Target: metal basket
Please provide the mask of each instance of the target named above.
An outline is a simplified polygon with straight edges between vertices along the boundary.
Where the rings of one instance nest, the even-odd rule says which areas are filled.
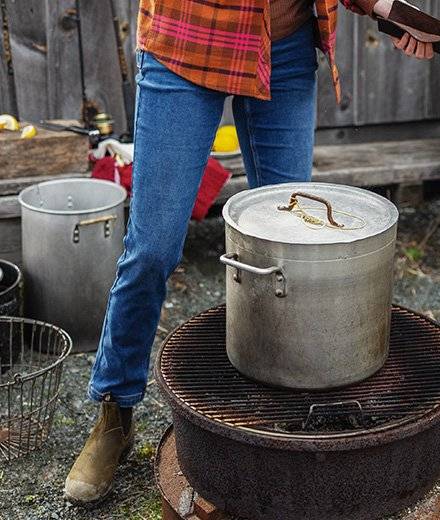
[[[48,438],[56,409],[63,363],[72,348],[72,341],[68,334],[58,327],[44,322],[23,318],[2,316],[0,320],[0,461],[15,459],[41,447]]]

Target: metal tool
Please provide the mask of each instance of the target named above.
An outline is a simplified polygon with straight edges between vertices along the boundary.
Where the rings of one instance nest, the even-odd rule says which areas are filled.
[[[75,125],[64,125],[56,123],[45,121],[47,120],[41,120],[36,124],[40,127],[48,130],[60,132],[63,131],[68,131],[83,135],[88,135],[90,144],[93,148],[99,143],[101,136],[99,130],[95,129],[90,129]]]
[[[113,129],[114,121],[110,115],[106,113],[98,113],[93,120],[93,127],[97,129],[100,132],[101,136],[113,136]]]

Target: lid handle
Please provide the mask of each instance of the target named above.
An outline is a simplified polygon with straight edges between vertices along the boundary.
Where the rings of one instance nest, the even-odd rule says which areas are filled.
[[[278,210],[285,211],[291,211],[299,207],[299,205],[297,197],[299,196],[313,200],[321,203],[325,205],[327,209],[327,218],[330,224],[335,227],[342,228],[345,226],[336,222],[333,217],[333,210],[331,204],[325,199],[321,197],[315,195],[309,194],[302,192],[295,192],[291,195],[288,206],[278,206]]]

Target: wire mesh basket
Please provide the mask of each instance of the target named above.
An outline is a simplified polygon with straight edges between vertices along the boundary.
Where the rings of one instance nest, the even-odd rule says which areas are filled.
[[[0,316],[0,461],[16,459],[42,446],[49,436],[58,399],[63,362],[71,350],[72,342],[68,334],[63,330],[51,324],[25,318]]]

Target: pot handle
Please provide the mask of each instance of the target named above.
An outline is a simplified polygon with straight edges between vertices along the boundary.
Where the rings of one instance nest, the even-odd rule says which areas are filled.
[[[295,192],[291,195],[288,206],[278,206],[278,210],[285,211],[291,211],[297,207],[298,207],[298,201],[297,197],[299,196],[313,200],[321,203],[325,205],[327,209],[327,218],[330,224],[333,226],[341,228],[345,226],[336,222],[333,217],[333,210],[331,204],[325,199],[321,197],[314,195],[302,192]]]
[[[333,415],[339,412],[344,415],[353,414],[354,412],[360,415],[362,424],[365,428],[365,417],[363,408],[361,404],[358,400],[346,400],[346,401],[323,403],[317,403],[310,406],[308,415],[303,425],[303,429],[307,430],[309,425],[312,421],[314,416],[316,418],[323,417],[330,412]]]
[[[110,236],[110,222],[117,220],[117,215],[107,215],[91,219],[82,220],[77,223],[74,228],[73,235],[73,243],[79,243],[80,239],[80,226],[86,226],[104,223],[104,237],[107,238]]]
[[[277,286],[274,294],[281,299],[287,295],[287,286],[286,279],[281,267],[277,266],[273,266],[265,268],[260,268],[238,261],[238,254],[234,253],[228,253],[220,256],[220,261],[227,266],[235,268],[236,272],[233,277],[237,283],[241,283],[241,271],[244,271],[263,276],[267,275],[276,274]]]

